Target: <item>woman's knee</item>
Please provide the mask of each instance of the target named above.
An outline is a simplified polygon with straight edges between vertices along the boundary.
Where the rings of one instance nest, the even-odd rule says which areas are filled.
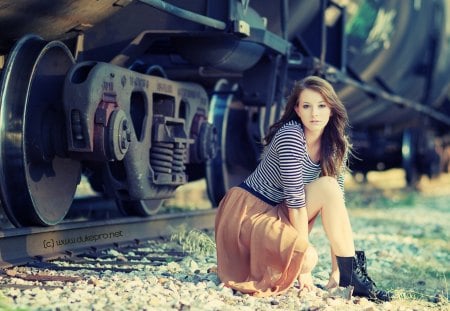
[[[339,185],[338,181],[334,178],[329,176],[323,176],[310,183],[305,185],[306,199],[306,205],[308,213],[308,219],[310,220],[317,216],[323,209],[337,205],[339,202],[343,202],[343,194],[342,190]]]
[[[317,180],[318,184],[321,189],[322,194],[331,195],[331,196],[342,195],[342,191],[340,186],[336,178],[329,176],[322,176]]]

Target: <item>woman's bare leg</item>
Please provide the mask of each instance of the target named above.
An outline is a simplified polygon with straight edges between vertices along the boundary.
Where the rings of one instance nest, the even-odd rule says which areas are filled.
[[[325,286],[326,289],[330,289],[339,286],[340,275],[338,267],[336,255],[334,253],[331,247],[330,246],[331,264],[331,270],[330,277],[328,282]]]
[[[306,204],[308,219],[311,220],[321,213],[323,227],[335,256],[343,257],[351,257],[355,255],[355,250],[352,230],[344,199],[343,194],[336,179],[328,176],[324,176],[319,178],[305,186],[306,200]]]
[[[356,260],[353,235],[342,192],[336,180],[330,177],[322,177],[305,186],[306,192],[306,201],[307,215],[309,220],[321,213],[322,221],[325,232],[330,242],[332,257],[332,265],[335,265],[334,258],[336,258],[339,272],[339,280],[338,284],[345,287],[350,285],[354,287],[353,295],[365,297],[376,300],[385,301],[390,301],[392,298],[392,293],[376,288],[375,284],[367,274],[362,274],[357,272],[358,267],[361,268],[361,264]],[[333,272],[331,273],[329,283],[335,282]]]

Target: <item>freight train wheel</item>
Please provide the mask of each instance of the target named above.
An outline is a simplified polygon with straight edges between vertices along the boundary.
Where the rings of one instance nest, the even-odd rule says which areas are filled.
[[[406,182],[408,186],[415,188],[420,178],[420,174],[418,166],[418,129],[406,129],[403,134],[402,143],[402,165],[405,172]]]
[[[402,151],[403,163],[403,167],[405,171],[407,185],[411,187],[416,187],[422,175],[426,174],[430,179],[439,175],[441,171],[441,164],[442,160],[441,157],[437,151],[438,147],[436,145],[436,136],[432,131],[416,128],[405,130],[403,134]]]
[[[101,188],[106,197],[108,197],[114,200],[121,214],[128,216],[148,216],[155,215],[161,207],[164,201],[163,199],[146,199],[140,200],[131,198],[128,192],[128,183],[126,179],[126,174],[124,165],[124,161],[114,161],[109,163],[106,165],[102,165],[95,167],[91,167],[93,171],[92,176],[96,178],[97,189]],[[90,179],[91,187],[93,180]]]
[[[62,93],[65,76],[70,67],[74,64],[74,59],[66,46],[59,41],[47,42],[36,36],[30,35],[18,41],[10,53],[3,72],[0,93],[0,121],[2,126],[0,132],[0,182],[1,204],[10,220],[15,226],[54,225],[62,220],[70,208],[81,174],[81,162],[65,157],[66,143]]]
[[[215,94],[212,96],[209,115],[209,122],[213,124],[217,131],[217,137],[218,151],[216,157],[207,161],[206,170],[207,192],[213,206],[217,206],[227,190],[243,181],[251,172],[255,165],[255,155],[247,134],[248,114],[241,103],[234,100],[235,94],[237,90],[237,85],[230,85],[228,81],[224,80],[220,80],[216,85],[215,90]]]
[[[157,199],[153,200],[132,200],[128,201],[124,200],[118,200],[117,203],[119,209],[124,215],[133,216],[150,216],[156,214],[162,205],[163,201],[164,200]]]

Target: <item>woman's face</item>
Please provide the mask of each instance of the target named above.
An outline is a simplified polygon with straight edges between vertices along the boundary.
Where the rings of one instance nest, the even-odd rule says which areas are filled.
[[[304,126],[305,134],[308,132],[318,134],[322,134],[324,129],[328,122],[331,116],[331,107],[325,100],[320,93],[310,89],[306,89],[301,92],[298,101],[298,105],[294,108],[301,121]]]

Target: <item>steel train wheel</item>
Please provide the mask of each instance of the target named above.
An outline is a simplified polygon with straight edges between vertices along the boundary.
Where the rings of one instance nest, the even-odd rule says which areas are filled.
[[[119,209],[123,214],[131,216],[150,216],[156,214],[162,205],[163,201],[164,200],[156,199],[154,200],[130,200],[132,201],[119,200],[117,203]]]
[[[420,175],[418,168],[418,154],[417,150],[418,140],[418,129],[406,129],[403,134],[402,143],[402,164],[405,174],[407,185],[411,187],[415,187],[419,181]]]
[[[206,169],[207,192],[213,206],[217,206],[227,190],[243,181],[251,172],[256,165],[255,155],[247,134],[248,114],[241,103],[234,101],[234,96],[233,92],[237,91],[237,85],[231,85],[225,80],[220,80],[216,85],[214,94],[211,100],[209,115],[209,122],[215,126],[217,131],[217,142],[219,146],[217,156],[207,162]]]
[[[430,179],[437,176],[441,171],[441,165],[442,159],[437,150],[434,133],[418,128],[411,128],[404,131],[402,139],[402,166],[405,172],[406,181],[408,186],[412,187],[416,187],[420,181],[421,175],[426,174]]]
[[[81,173],[80,162],[64,157],[66,144],[62,98],[62,92],[65,75],[74,62],[72,55],[65,45],[57,41],[47,42],[36,36],[30,35],[18,41],[9,55],[2,77],[0,93],[0,178],[1,204],[14,226],[53,225],[62,220],[70,208]]]
[[[96,176],[96,183],[98,184],[97,188],[100,188],[100,182],[102,183],[101,187],[103,191],[102,192],[108,197],[114,200],[120,213],[126,216],[148,216],[155,215],[161,207],[164,201],[163,199],[154,199],[140,200],[132,199],[126,189],[123,185],[127,183],[124,165],[124,161],[113,161],[115,162],[110,162],[106,165],[100,165],[99,167],[93,168],[93,176]],[[92,180],[90,180],[91,186],[92,184]]]

